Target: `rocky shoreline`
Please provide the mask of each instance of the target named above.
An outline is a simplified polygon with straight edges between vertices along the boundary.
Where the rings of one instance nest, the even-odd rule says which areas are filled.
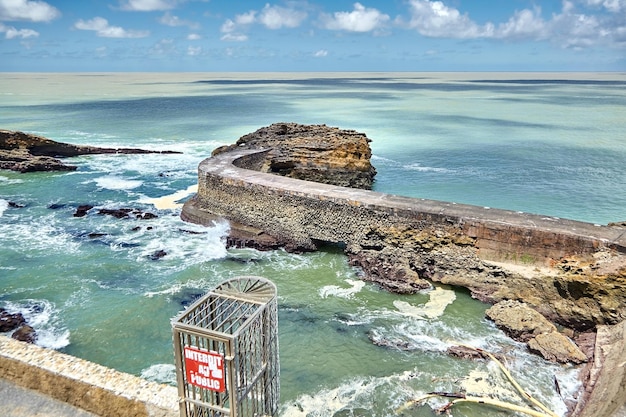
[[[19,172],[62,171],[73,171],[78,167],[63,163],[59,158],[95,154],[135,154],[158,153],[163,154],[180,152],[166,151],[154,151],[132,148],[107,148],[75,145],[55,141],[36,135],[19,131],[0,130],[0,168]]]

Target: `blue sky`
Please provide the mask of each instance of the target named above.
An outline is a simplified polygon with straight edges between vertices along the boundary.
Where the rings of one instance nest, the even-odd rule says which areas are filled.
[[[626,0],[363,0],[358,2],[338,0],[281,0],[269,1],[241,0],[0,0],[0,71],[70,72],[91,71],[451,71],[626,71]]]

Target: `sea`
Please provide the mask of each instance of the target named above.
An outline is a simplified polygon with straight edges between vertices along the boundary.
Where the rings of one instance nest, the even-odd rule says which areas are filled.
[[[448,347],[461,343],[496,353],[522,387],[562,417],[577,399],[579,367],[546,362],[509,338],[483,316],[488,306],[471,298],[466,290],[439,285],[414,295],[393,295],[359,279],[361,271],[349,266],[340,248],[330,246],[313,253],[291,254],[281,250],[264,252],[226,247],[227,223],[220,221],[206,227],[181,221],[180,205],[195,192],[198,164],[219,146],[231,144],[243,135],[276,122],[323,124],[365,133],[371,140],[372,162],[378,171],[373,189],[381,192],[541,214],[552,218],[568,218],[598,224],[626,220],[626,73],[0,73],[0,129],[19,130],[74,144],[182,152],[178,154],[92,155],[66,159],[78,169],[72,172],[20,173],[0,170],[0,307],[23,314],[38,333],[37,344],[158,382],[175,385],[171,320],[197,298],[225,280],[244,275],[262,276],[273,281],[278,288],[280,369],[280,415],[316,417],[382,416],[432,416],[451,399],[432,398],[412,403],[432,391],[459,392],[525,405],[493,361],[456,359],[445,353]],[[449,410],[453,416],[507,417],[510,413],[483,405],[458,403]],[[152,219],[120,219],[97,213],[101,208],[132,208],[157,215]],[[85,217],[73,217],[78,205],[94,205]]]

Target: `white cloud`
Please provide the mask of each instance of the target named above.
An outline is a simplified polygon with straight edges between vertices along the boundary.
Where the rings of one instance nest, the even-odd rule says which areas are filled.
[[[533,10],[524,9],[520,11],[516,11],[514,15],[505,23],[498,26],[495,36],[501,38],[530,38],[539,39],[547,37],[549,28],[546,22],[541,17],[541,11],[538,7]]]
[[[227,41],[246,41],[249,37],[245,33],[249,26],[256,24],[260,24],[272,30],[283,28],[294,28],[299,26],[307,17],[307,13],[290,7],[273,6],[267,3],[261,11],[251,10],[245,13],[239,14],[232,19],[227,19],[222,25],[220,30],[223,34],[220,40]]]
[[[0,23],[0,33],[4,33],[6,39],[11,39],[18,38],[25,39],[39,36],[39,33],[33,30],[29,29],[17,29],[11,26],[6,26]]]
[[[247,40],[248,36],[244,34],[240,33],[225,33],[220,39],[220,40],[225,41],[231,41],[242,42]]]
[[[74,26],[76,29],[83,30],[95,31],[98,37],[117,38],[140,38],[149,36],[149,31],[144,31],[126,30],[121,27],[109,25],[108,21],[101,17],[96,17],[89,20],[83,20],[81,19],[76,22]]]
[[[187,36],[187,40],[200,40],[201,38],[200,34],[192,33]]]
[[[467,38],[475,38],[489,36],[493,34],[493,25],[489,23],[481,27],[471,20],[467,14],[462,14],[456,9],[447,6],[441,1],[417,0],[410,0],[410,5],[411,19],[409,23],[409,27],[417,29],[419,33],[425,36],[432,37]]]
[[[454,8],[446,6],[443,1],[425,0],[409,0],[411,18],[408,24],[397,18],[396,23],[415,29],[423,36],[460,39],[493,38],[511,40],[547,40],[563,47],[572,47],[576,48],[587,47],[612,39],[619,44],[620,35],[626,28],[626,19],[609,13],[626,7],[626,0],[563,0],[561,13],[555,13],[547,20],[543,18],[539,7],[516,11],[506,22],[496,25],[490,22],[480,25],[475,22],[467,15]],[[577,12],[575,1],[586,6],[604,7],[605,13],[591,15]]]
[[[120,6],[122,10],[131,11],[140,11],[144,12],[151,11],[159,11],[170,10],[176,7],[177,3],[177,0],[120,0]]]
[[[586,0],[586,4],[590,6],[601,6],[613,13],[618,13],[623,10],[626,11],[626,0]]]
[[[0,21],[21,21],[44,22],[50,21],[60,16],[62,14],[56,8],[43,1],[21,0],[0,0]]]
[[[269,29],[279,29],[283,27],[292,28],[298,27],[307,16],[306,12],[301,11],[290,8],[286,8],[278,6],[271,6],[267,3],[259,15],[258,21]]]
[[[322,15],[321,19],[324,28],[331,30],[340,30],[354,32],[369,32],[383,27],[390,19],[388,15],[382,13],[378,10],[373,8],[367,8],[358,2],[353,5],[354,10],[350,12],[335,12],[332,16],[328,15]]]
[[[237,15],[236,15],[235,19],[235,23],[238,25],[248,25],[254,23],[256,18],[256,11],[249,11],[249,12]]]
[[[326,57],[328,55],[328,51],[326,50],[318,50],[312,55],[315,57]]]
[[[157,43],[150,48],[149,52],[153,55],[173,55],[177,53],[176,48],[174,40],[165,38],[167,39],[162,39]]]
[[[565,2],[562,13],[554,16],[550,23],[551,34],[554,40],[559,42],[562,46],[576,48],[587,47],[592,45],[609,37],[613,29],[608,25],[603,25],[596,16],[589,16],[584,14],[576,13],[575,9]]]
[[[247,35],[237,32],[239,25],[234,21],[228,18],[221,26],[220,30],[223,34],[220,39],[223,41],[229,41],[242,42],[248,39]],[[240,16],[248,16],[246,15],[239,15],[234,18],[237,19],[242,17]],[[245,17],[243,20],[246,21]]]
[[[197,56],[201,54],[202,50],[202,48],[200,47],[195,47],[189,46],[187,50],[187,55],[190,56]]]
[[[157,21],[162,24],[167,26],[176,27],[186,26],[192,29],[196,29],[200,27],[197,23],[181,19],[177,16],[173,15],[168,11]]]

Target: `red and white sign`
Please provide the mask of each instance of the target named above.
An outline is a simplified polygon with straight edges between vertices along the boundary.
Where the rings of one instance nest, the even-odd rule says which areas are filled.
[[[223,355],[217,352],[202,350],[189,346],[184,346],[184,354],[187,382],[192,384],[201,388],[212,390],[218,392],[225,392],[225,386],[224,359]]]

